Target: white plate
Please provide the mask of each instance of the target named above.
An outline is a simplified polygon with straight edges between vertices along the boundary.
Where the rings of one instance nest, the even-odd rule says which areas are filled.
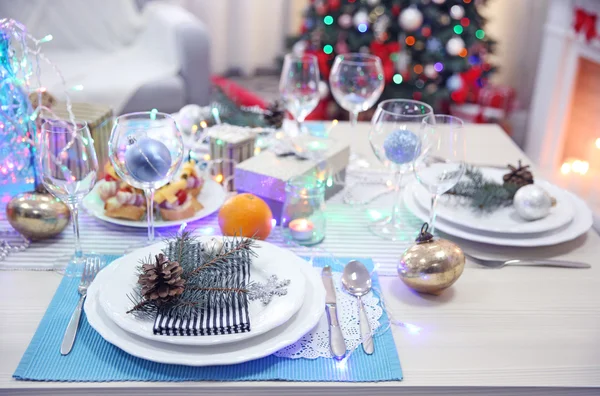
[[[529,247],[549,246],[569,241],[587,232],[592,225],[593,219],[591,211],[583,201],[569,192],[565,192],[568,204],[573,206],[574,212],[573,220],[568,224],[554,230],[540,233],[524,234],[516,235],[491,233],[477,230],[473,230],[450,223],[440,218],[436,220],[436,229],[453,236],[472,241],[502,246]],[[404,202],[407,208],[416,216],[424,221],[429,221],[429,215],[428,211],[419,205],[414,197],[414,190],[417,186],[417,181],[407,185],[403,194]]]
[[[197,199],[205,208],[195,213],[195,215],[189,218],[173,221],[167,221],[155,219],[154,223],[155,227],[164,227],[180,225],[185,222],[188,223],[205,217],[213,213],[219,209],[223,203],[226,197],[226,193],[221,185],[215,181],[207,178],[203,188]],[[104,204],[97,191],[103,180],[97,183],[92,191],[83,199],[83,206],[90,214],[99,219],[114,224],[139,228],[147,228],[147,223],[145,218],[140,221],[136,221],[113,218],[105,215],[104,208]]]
[[[241,342],[212,346],[184,346],[150,341],[134,335],[122,329],[106,316],[99,303],[99,286],[106,276],[110,277],[109,272],[101,271],[88,289],[88,294],[85,304],[85,311],[89,324],[107,341],[133,356],[152,361],[169,364],[179,364],[191,366],[210,366],[234,364],[245,362],[267,356],[294,343],[313,328],[317,324],[324,312],[325,300],[325,291],[321,281],[320,274],[306,262],[300,268],[306,280],[306,292],[302,307],[289,321],[273,330],[259,336]]]
[[[249,302],[249,313],[251,324],[251,332],[203,336],[170,336],[153,334],[154,320],[137,318],[133,315],[125,313],[133,305],[127,295],[136,287],[137,281],[136,269],[140,261],[159,253],[166,243],[162,242],[136,250],[114,261],[106,270],[105,275],[99,282],[101,305],[106,315],[121,328],[135,335],[154,341],[182,345],[212,345],[229,343],[251,338],[271,330],[285,323],[301,308],[305,293],[305,280],[300,269],[306,262],[290,251],[278,247],[266,242],[257,241],[256,253],[258,257],[253,258],[251,270],[251,281],[264,282],[272,275],[276,275],[280,280],[288,279],[292,281],[287,288],[287,295],[277,296],[266,306],[257,300]],[[199,241],[211,239],[207,236],[198,238]]]
[[[510,234],[523,234],[550,231],[561,227],[569,223],[573,217],[573,208],[564,190],[544,180],[536,179],[535,183],[545,190],[557,200],[557,204],[552,208],[549,215],[545,218],[533,221],[528,221],[521,218],[512,206],[501,208],[490,213],[478,212],[472,209],[468,203],[448,196],[440,197],[437,206],[437,218],[447,222],[474,230]],[[422,204],[431,202],[431,193],[423,186],[418,184],[414,190],[415,197],[417,202]],[[502,183],[502,177],[507,171],[491,168],[481,168],[484,177]]]

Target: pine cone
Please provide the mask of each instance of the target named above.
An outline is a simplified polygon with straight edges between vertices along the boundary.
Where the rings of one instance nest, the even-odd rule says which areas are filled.
[[[159,304],[165,303],[182,294],[184,290],[185,280],[181,276],[183,269],[177,261],[169,261],[165,255],[161,253],[155,257],[157,263],[153,264],[144,264],[142,267],[143,272],[139,277],[138,282],[142,287],[141,293],[146,300],[151,301],[155,301]]]
[[[282,127],[285,116],[285,108],[280,100],[276,100],[267,107],[264,117],[265,122],[270,126],[275,127],[273,128],[279,129]]]
[[[503,180],[505,185],[510,184],[520,187],[530,184],[534,184],[534,179],[532,174],[529,169],[529,165],[523,166],[519,159],[518,167],[513,166],[509,164],[508,167],[511,171],[511,172],[503,176]]]

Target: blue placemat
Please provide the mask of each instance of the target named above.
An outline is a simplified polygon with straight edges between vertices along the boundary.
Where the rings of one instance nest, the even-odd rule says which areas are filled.
[[[117,381],[192,381],[196,380],[239,381],[283,380],[288,381],[335,381],[362,382],[402,380],[402,372],[391,330],[375,338],[375,353],[369,357],[359,347],[346,361],[338,362],[333,359],[290,359],[271,356],[237,365],[206,367],[195,367],[161,364],[134,357],[105,341],[88,323],[84,315],[81,322],[78,336],[72,352],[66,356],[61,356],[59,349],[66,326],[78,299],[77,287],[79,280],[75,278],[64,278],[56,292],[33,338],[13,376],[19,380],[54,381],[85,381],[94,382]],[[314,258],[315,266],[331,265],[334,271],[342,271],[340,265],[328,258]],[[359,259],[372,270],[373,263],[370,259]],[[109,263],[119,256],[105,256]],[[339,258],[339,262],[347,262],[351,258]],[[385,312],[381,318],[382,324],[387,318]],[[374,286],[378,286],[378,279],[374,277]]]

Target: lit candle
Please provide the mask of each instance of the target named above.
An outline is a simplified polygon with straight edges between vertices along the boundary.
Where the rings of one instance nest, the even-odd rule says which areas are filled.
[[[314,228],[314,224],[310,220],[303,218],[300,218],[293,220],[289,223],[289,227],[292,237],[297,240],[302,241],[310,240],[312,237]]]

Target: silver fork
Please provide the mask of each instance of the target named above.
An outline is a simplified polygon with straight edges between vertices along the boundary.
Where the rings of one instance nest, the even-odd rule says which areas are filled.
[[[61,354],[65,355],[69,354],[72,349],[78,330],[83,304],[87,295],[87,290],[90,284],[94,279],[100,269],[100,257],[93,257],[87,259],[84,266],[80,283],[78,287],[78,291],[80,295],[79,301],[72,315],[64,335],[60,350]]]
[[[574,268],[578,268],[582,269],[587,268],[591,268],[591,265],[586,263],[581,262],[560,260],[542,259],[534,259],[528,260],[512,259],[508,260],[492,259],[477,257],[464,253],[467,256],[480,265],[491,268],[501,268],[505,266],[534,266],[551,267]]]

